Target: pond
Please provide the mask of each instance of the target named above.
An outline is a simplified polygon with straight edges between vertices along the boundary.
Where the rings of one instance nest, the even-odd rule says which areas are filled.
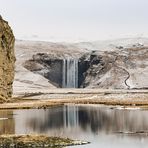
[[[90,141],[92,144],[81,146],[73,146],[72,148],[116,148],[125,148],[123,147],[132,148],[130,147],[139,148],[146,148],[148,144],[148,110],[132,109],[127,109],[96,105],[74,105],[70,104],[72,105],[67,105],[55,107],[47,109],[40,109],[18,110],[0,110],[0,134],[34,134],[32,133],[41,134],[46,134],[50,136],[54,136],[67,137],[78,140]]]

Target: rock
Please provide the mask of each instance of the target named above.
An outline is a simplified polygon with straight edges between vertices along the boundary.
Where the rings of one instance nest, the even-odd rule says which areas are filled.
[[[25,61],[25,63],[23,64],[26,69],[30,70],[30,71],[43,76],[44,77],[51,83],[55,86],[59,88],[60,87],[62,87],[62,74],[63,60],[61,59],[55,58],[57,59],[53,59],[49,56],[51,55],[43,54],[38,53],[37,55],[33,55],[33,59],[31,60]]]
[[[14,45],[15,39],[12,31],[10,27],[6,21],[2,19],[1,15],[0,18],[0,103],[5,102],[9,100],[10,97],[11,99],[12,93],[12,85],[14,77],[14,64],[15,60],[14,51]]]
[[[146,46],[138,46],[134,47],[126,48],[122,50],[121,49],[114,51],[109,51],[101,53],[100,52],[93,54],[90,59],[90,66],[86,72],[85,73],[85,79],[81,87],[85,88],[85,87],[89,88],[93,88],[122,89],[144,89],[148,88],[148,80],[147,82],[148,74],[148,47]]]

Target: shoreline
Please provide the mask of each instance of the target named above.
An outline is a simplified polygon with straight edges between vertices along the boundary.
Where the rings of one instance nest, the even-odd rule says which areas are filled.
[[[42,108],[45,109],[51,107],[67,104],[100,104],[116,106],[126,106],[135,107],[148,108],[148,90],[116,90],[96,89],[53,89],[49,90],[40,91],[32,92],[23,92],[25,93],[20,92],[14,95],[14,96],[11,101],[6,103],[0,104],[0,110],[7,109],[38,109]]]

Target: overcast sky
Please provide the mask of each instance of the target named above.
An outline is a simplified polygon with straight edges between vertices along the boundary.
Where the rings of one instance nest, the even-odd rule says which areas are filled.
[[[115,38],[130,37],[138,37],[143,36],[148,37],[148,0],[0,0],[0,13],[3,18],[7,20],[13,29],[16,38],[21,39],[49,40],[52,41],[59,41],[94,40],[102,40]]]

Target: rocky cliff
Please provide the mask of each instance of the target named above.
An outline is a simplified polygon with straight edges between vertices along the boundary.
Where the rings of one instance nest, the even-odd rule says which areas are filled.
[[[72,65],[69,59],[73,59],[78,60],[78,88],[96,88],[119,89],[144,89],[148,88],[148,39],[139,38],[141,39],[132,39],[112,41],[108,41],[99,43],[100,42],[70,44],[66,43],[59,43],[23,41],[16,41],[16,54],[17,58],[16,71],[16,75],[14,83],[14,88],[15,92],[19,91],[23,92],[24,88],[30,91],[37,89],[48,89],[58,87],[63,87],[63,80],[69,80],[65,76],[69,77],[69,74],[73,74],[71,78],[74,77],[74,73],[69,73],[69,69],[63,67],[68,67],[67,65]],[[67,62],[63,61],[67,60]],[[64,62],[66,65],[64,66]]]
[[[147,82],[148,74],[148,47],[143,45],[133,45],[129,47],[116,47],[116,50],[110,51],[111,50],[105,51],[100,51],[98,50],[94,51],[90,51],[81,55],[81,57],[73,57],[69,56],[69,58],[74,58],[78,60],[78,87],[85,88],[102,88],[107,89],[105,88],[116,89],[141,89],[148,88],[148,80]],[[25,68],[37,74],[44,76],[49,82],[58,87],[62,87],[63,79],[68,79],[63,77],[63,69],[64,65],[63,64],[66,57],[59,56],[55,58],[50,54],[43,53],[41,54],[38,53],[32,57],[32,59],[25,62],[24,65]],[[66,71],[66,76],[69,76],[68,69]],[[65,76],[65,71],[64,74]],[[73,73],[72,76],[73,78]]]
[[[98,88],[129,89],[144,89],[148,88],[148,80],[147,82],[148,74],[148,47],[143,45],[143,46],[138,45],[138,46],[134,45],[134,46],[126,48],[119,48],[115,51],[108,51],[102,52],[96,51],[90,55],[89,62],[89,66],[87,70],[84,74],[85,74],[85,78],[81,86],[81,87],[86,88],[84,87],[93,88]]]
[[[14,64],[15,60],[14,51],[14,45],[15,39],[12,31],[10,27],[6,21],[2,19],[1,15],[0,17],[0,103],[4,102],[9,100],[9,99],[12,95],[12,86],[14,75]]]

